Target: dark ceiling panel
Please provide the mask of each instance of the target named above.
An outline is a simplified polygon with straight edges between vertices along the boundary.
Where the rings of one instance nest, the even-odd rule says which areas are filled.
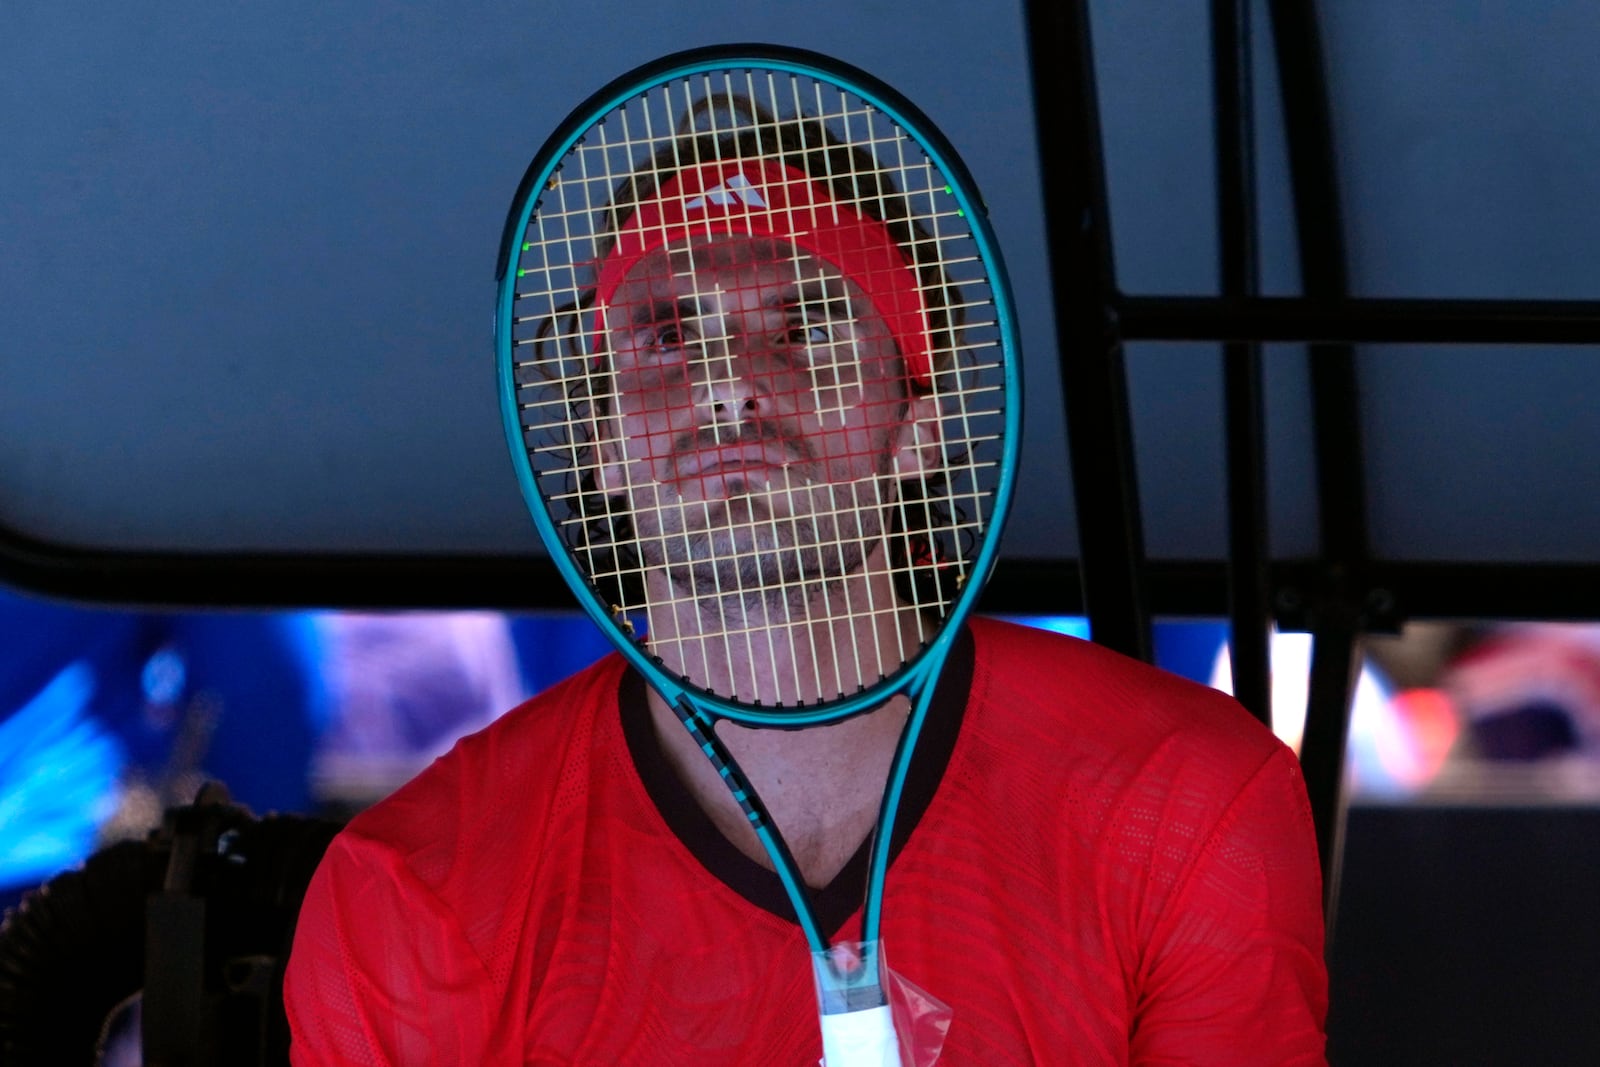
[[[1029,371],[1025,464],[1006,559],[1068,575],[1077,556],[1020,7],[973,20],[966,2],[700,4],[692,21],[667,4],[591,4],[584,27],[549,25],[546,8],[497,0],[412,4],[393,11],[340,0],[250,10],[189,2],[152,9],[61,3],[14,12],[1,45],[0,287],[0,574],[13,583],[86,595],[99,574],[107,596],[144,598],[183,575],[243,594],[303,582],[339,602],[371,599],[338,561],[393,579],[536,564],[540,556],[500,439],[490,335],[493,260],[505,209],[529,156],[569,107],[614,73],[668,50],[719,41],[772,40],[832,53],[891,82],[932,116],[964,155],[983,190],[1015,284]],[[1575,0],[1528,11],[1506,5],[1403,5],[1359,0],[1323,6],[1352,288],[1369,296],[1593,298],[1600,289],[1600,225],[1590,180],[1600,144],[1585,102],[1600,98],[1600,74],[1584,44],[1600,37],[1600,10]],[[1600,366],[1590,349],[1419,350],[1372,346],[1358,351],[1372,548],[1385,561],[1592,563],[1600,537],[1592,396],[1600,393]],[[1211,296],[1217,276],[1207,32],[1203,5],[1097,0],[1092,6],[1118,280],[1129,295]],[[1213,344],[1131,343],[1130,388],[1147,549],[1158,564],[1221,560],[1225,544],[1218,359]],[[1271,345],[1266,362],[1271,545],[1280,561],[1308,560],[1318,551],[1308,377],[1299,345]],[[1274,66],[1264,28],[1255,40],[1262,291],[1293,296],[1298,276]],[[1041,608],[1073,598],[1068,579],[1041,587]]]

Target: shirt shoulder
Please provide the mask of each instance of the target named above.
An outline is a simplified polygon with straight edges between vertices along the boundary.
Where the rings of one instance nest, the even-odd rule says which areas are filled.
[[[987,806],[1025,812],[1027,825],[1055,828],[1040,855],[1064,857],[1055,867],[1082,886],[1078,899],[1095,901],[1106,956],[1117,960],[1131,1010],[1135,1061],[1210,1063],[1319,1063],[1327,999],[1319,871],[1311,813],[1298,761],[1292,751],[1228,695],[1081,640],[1005,623],[982,621],[973,626],[978,653],[969,712],[978,728],[961,767],[966,778],[989,790]]]
[[[1174,891],[1205,853],[1227,839],[1250,839],[1266,821],[1308,841],[1313,837],[1309,803],[1297,760],[1292,751],[1228,695],[1079,639],[989,620],[974,627],[977,655],[968,714],[974,726],[962,769],[981,780],[1020,782],[1003,797],[1010,805],[1028,804],[1034,821],[1069,829],[1105,876],[1136,876],[1139,883]]]
[[[1198,758],[1240,762],[1252,772],[1283,744],[1227,694],[1078,638],[997,620],[979,618],[973,625],[977,646],[977,669],[973,692],[990,702],[1022,703],[1069,745],[1114,747],[1125,763],[1139,750],[1154,750],[1180,744]]]
[[[489,859],[511,861],[538,854],[544,843],[540,828],[550,826],[572,784],[588,781],[591,762],[607,753],[605,746],[596,744],[596,735],[621,734],[614,721],[618,688],[626,664],[614,653],[506,713],[484,729],[466,736],[393,794],[357,815],[341,836],[348,848],[409,868],[409,874],[448,901],[455,886],[466,888],[492,872],[481,867]],[[496,863],[508,869],[514,862]]]

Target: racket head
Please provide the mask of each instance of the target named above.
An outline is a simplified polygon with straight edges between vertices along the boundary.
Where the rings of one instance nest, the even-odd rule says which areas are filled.
[[[512,202],[497,266],[496,344],[502,416],[514,467],[540,537],[583,609],[666,700],[749,725],[794,727],[830,722],[877,706],[896,692],[923,685],[938,667],[992,569],[1014,486],[1021,431],[1020,354],[1009,286],[985,210],[964,164],[929,120],[898,93],[863,72],[812,52],[739,44],[676,53],[617,78],[573,111],[533,159]],[[841,351],[860,357],[845,393],[836,374],[821,389],[779,391],[825,423],[827,411],[901,411],[894,468],[841,479],[825,457],[779,470],[780,478],[697,488],[751,518],[726,521],[742,535],[780,537],[767,504],[806,514],[780,532],[818,541],[816,518],[869,526],[820,537],[825,544],[860,543],[867,560],[890,561],[899,602],[927,622],[908,643],[892,637],[869,651],[861,677],[807,677],[795,682],[796,699],[752,699],[739,684],[681,655],[669,666],[646,641],[647,619],[672,612],[640,592],[646,557],[686,540],[679,531],[637,537],[631,520],[673,494],[679,513],[715,522],[670,476],[679,425],[662,432],[664,455],[624,461],[657,431],[637,432],[638,353],[628,338],[638,308],[662,304],[661,291],[738,242],[762,242],[761,266],[690,291],[692,301],[745,293],[751,306],[766,305],[765,265],[783,264],[776,286],[804,283],[842,291],[892,339],[898,402],[860,403],[877,348],[855,341]],[[708,342],[684,356],[705,382],[732,381],[755,365],[729,341],[713,356]],[[753,628],[732,638],[749,657],[785,659]],[[850,568],[851,561],[791,551],[794,567]],[[907,452],[918,455],[921,474],[902,478]],[[868,414],[860,426],[874,432],[894,420]],[[899,264],[884,262],[884,234],[892,240]],[[851,445],[840,453],[845,461],[871,452]],[[859,647],[824,659],[862,659]],[[664,405],[647,415],[689,417]]]

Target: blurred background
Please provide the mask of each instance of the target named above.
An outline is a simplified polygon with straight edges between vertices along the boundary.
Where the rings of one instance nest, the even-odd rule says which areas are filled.
[[[81,606],[0,590],[0,631],[8,636],[0,709],[0,895],[7,902],[110,842],[142,837],[157,828],[165,808],[190,802],[207,779],[225,782],[234,800],[257,812],[315,813],[341,820],[388,794],[462,737],[610,650],[596,629],[576,612],[147,611]],[[1374,645],[1356,691],[1348,769],[1353,799],[1360,804],[1503,798],[1513,790],[1580,796],[1587,786],[1600,699],[1600,628],[1552,625],[1472,628],[1422,626]],[[1156,626],[1158,665],[1199,682],[1232,691],[1226,626],[1221,620],[1172,620]],[[1310,635],[1285,633],[1274,638],[1274,729],[1291,748],[1301,745],[1310,652]],[[1088,639],[1088,620],[1077,616],[1007,616],[1017,621]]]

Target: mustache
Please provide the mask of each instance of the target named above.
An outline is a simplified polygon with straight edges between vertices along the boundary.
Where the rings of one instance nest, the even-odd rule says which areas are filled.
[[[784,435],[778,427],[769,422],[742,421],[736,427],[725,424],[709,424],[684,433],[675,440],[673,450],[676,454],[697,452],[709,448],[749,445],[776,447],[797,460],[810,459],[810,451],[803,441]]]

